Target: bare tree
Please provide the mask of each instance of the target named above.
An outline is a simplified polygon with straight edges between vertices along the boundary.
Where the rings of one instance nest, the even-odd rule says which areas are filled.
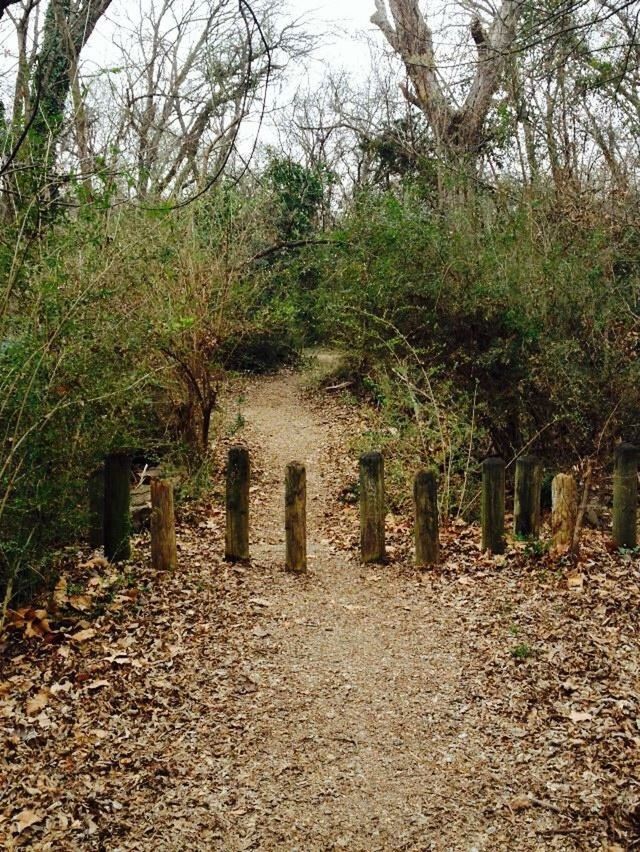
[[[22,17],[13,19],[18,39],[19,62],[9,145],[2,171],[6,175],[5,196],[11,198],[13,211],[26,210],[36,228],[54,207],[58,197],[60,179],[56,172],[57,147],[64,127],[65,106],[76,74],[80,55],[92,34],[97,23],[110,6],[112,0],[48,0],[39,47],[27,60],[26,36],[31,14],[38,1],[26,0],[22,4]]]
[[[136,198],[176,196],[202,188],[227,160],[244,121],[256,107],[262,108],[267,86],[285,66],[290,56],[304,52],[308,45],[306,38],[294,25],[277,25],[274,0],[258,0],[252,4],[250,17],[234,0],[164,0],[143,10],[133,29],[133,38],[120,40],[121,74],[109,76],[111,112],[116,120],[103,149],[117,152],[114,168],[126,169]]]
[[[0,17],[1,19],[4,13],[11,5],[15,5],[20,0],[0,0]]]
[[[389,44],[404,63],[411,84],[403,87],[406,98],[424,113],[434,135],[438,148],[445,153],[467,154],[479,152],[485,140],[484,127],[494,96],[500,85],[505,63],[505,57],[515,39],[522,0],[503,0],[499,9],[493,11],[487,4],[478,2],[469,5],[472,11],[470,33],[476,48],[476,58],[463,101],[458,106],[445,87],[436,59],[433,34],[426,15],[420,8],[419,0],[388,0],[389,17],[386,0],[375,0],[377,10],[370,20],[381,30]],[[493,14],[487,26],[483,23],[479,10]]]

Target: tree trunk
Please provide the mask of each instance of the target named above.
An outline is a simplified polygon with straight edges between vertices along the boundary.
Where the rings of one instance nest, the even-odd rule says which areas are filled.
[[[31,97],[33,116],[24,118],[30,125],[19,153],[19,161],[24,167],[18,170],[14,185],[19,197],[18,206],[29,209],[35,219],[31,227],[38,228],[43,220],[52,216],[55,210],[60,178],[55,174],[56,150],[63,124],[66,102],[72,86],[72,69],[77,67],[80,54],[101,16],[106,12],[113,0],[84,0],[80,5],[67,0],[50,0],[45,15],[41,50],[36,58]],[[37,204],[31,204],[37,198]]]
[[[477,155],[485,141],[484,126],[495,95],[499,88],[509,50],[515,39],[517,26],[523,4],[518,0],[503,0],[487,31],[476,14],[470,22],[470,33],[477,51],[475,62],[470,63],[469,82],[460,107],[451,97],[444,87],[437,65],[432,31],[418,0],[388,0],[391,19],[387,13],[387,0],[375,0],[376,11],[371,20],[381,31],[392,48],[403,62],[411,85],[403,88],[406,99],[423,112],[432,130],[437,147],[442,153],[452,152],[473,157]]]

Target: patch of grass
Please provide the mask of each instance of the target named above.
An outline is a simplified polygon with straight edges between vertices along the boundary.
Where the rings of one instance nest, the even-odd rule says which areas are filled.
[[[524,553],[531,559],[541,559],[547,554],[551,546],[551,542],[547,540],[543,540],[534,538],[528,538]]]
[[[522,642],[512,648],[510,652],[512,657],[517,661],[525,661],[535,656],[535,650],[527,642]]]

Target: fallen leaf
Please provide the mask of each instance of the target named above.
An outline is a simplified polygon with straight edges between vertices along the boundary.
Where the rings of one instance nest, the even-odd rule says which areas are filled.
[[[29,716],[34,716],[40,713],[41,710],[48,704],[49,698],[49,690],[45,688],[40,690],[37,695],[27,700],[26,705],[26,711]]]
[[[78,568],[84,569],[88,569],[107,568],[111,565],[106,558],[99,556],[80,564]]]
[[[509,806],[512,811],[519,812],[531,808],[533,804],[529,796],[524,795],[522,796],[516,796],[509,802]]]
[[[593,716],[587,712],[571,711],[570,716],[571,721],[575,723],[589,722],[593,720]]]
[[[74,641],[78,643],[82,643],[92,638],[96,635],[96,631],[92,628],[88,628],[82,630],[75,634],[71,636],[72,641]]]
[[[16,833],[20,834],[30,827],[43,821],[44,816],[30,809],[25,809],[15,818]]]
[[[86,689],[89,691],[95,691],[104,687],[109,686],[109,680],[97,680],[87,684]]]
[[[267,608],[271,606],[271,602],[264,598],[256,597],[252,597],[249,602],[254,606],[263,607]]]
[[[53,602],[56,607],[60,608],[65,606],[68,600],[67,591],[67,580],[65,576],[61,576],[56,585],[53,594]]]
[[[574,590],[582,590],[584,585],[584,575],[576,572],[571,572],[567,577],[567,588]]]
[[[69,598],[69,603],[71,607],[79,611],[85,612],[91,609],[93,605],[93,601],[91,597],[87,595],[75,595],[70,597]]]

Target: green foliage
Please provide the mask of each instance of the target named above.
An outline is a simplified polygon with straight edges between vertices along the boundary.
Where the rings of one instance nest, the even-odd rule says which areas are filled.
[[[511,649],[510,654],[516,661],[523,662],[535,656],[535,650],[531,646],[526,643],[520,643]]]
[[[309,169],[289,159],[273,158],[266,171],[264,177],[273,194],[275,204],[276,228],[279,239],[283,241],[299,240],[309,236],[314,229],[317,215],[323,200],[326,175],[319,171]]]
[[[124,447],[192,468],[193,480],[184,493],[197,494],[207,473],[207,421],[215,413],[219,389],[228,368],[272,368],[294,357],[299,338],[295,312],[282,294],[273,294],[271,271],[249,263],[256,249],[274,241],[272,224],[263,213],[264,197],[225,190],[178,214],[104,208],[101,204],[85,205],[74,220],[58,220],[39,241],[26,240],[7,229],[0,240],[1,288],[0,341],[0,603],[5,590],[17,595],[46,575],[46,556],[85,535],[87,477],[107,452]]]
[[[559,216],[548,198],[473,197],[446,210],[434,210],[420,194],[410,190],[361,198],[342,226],[350,251],[333,258],[326,274],[329,312],[349,350],[358,353],[371,380],[379,384],[379,370],[413,372],[403,381],[468,421],[474,396],[477,427],[486,437],[484,452],[496,452],[509,459],[530,440],[538,451],[564,456],[565,465],[580,453],[591,453],[606,419],[611,427],[633,431],[640,398],[640,366],[632,355],[637,349],[635,318],[640,292],[637,260],[640,256],[635,233],[616,228],[610,217],[586,214],[576,221]]]

